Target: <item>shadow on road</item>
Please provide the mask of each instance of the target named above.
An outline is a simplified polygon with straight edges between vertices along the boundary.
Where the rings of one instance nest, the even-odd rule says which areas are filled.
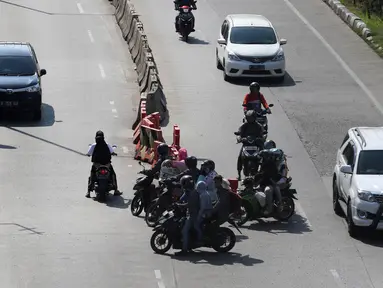
[[[305,233],[312,232],[312,230],[308,224],[306,219],[298,214],[294,214],[289,220],[288,222],[282,222],[275,220],[267,220],[267,221],[260,219],[256,220],[257,222],[250,224],[247,228],[251,230],[266,232],[273,234],[289,233],[292,234],[301,234]],[[243,226],[244,229],[247,226]]]
[[[42,107],[42,117],[41,121],[33,121],[32,117],[32,113],[18,113],[12,112],[2,114],[0,125],[2,126],[21,127],[45,127],[52,126],[55,122],[55,112],[53,107],[43,102]]]
[[[236,235],[236,242],[241,242],[245,240],[247,240],[250,238],[248,236],[244,235]]]
[[[191,36],[190,35],[187,43],[189,44],[200,45],[207,45],[211,43],[201,39],[199,39],[195,37]]]
[[[245,266],[254,266],[255,264],[259,264],[264,262],[263,260],[250,257],[249,255],[242,255],[238,253],[221,253],[206,251],[195,251],[194,253],[190,253],[190,255],[184,256],[180,256],[170,255],[171,259],[182,261],[187,261],[196,264],[208,264],[216,266],[230,265],[237,264],[241,264]]]
[[[112,196],[111,194],[111,196],[106,203],[107,206],[110,207],[114,208],[125,209],[129,208],[132,201],[132,199],[126,199],[121,196]]]
[[[230,83],[235,85],[242,86],[248,86],[253,82],[255,81],[259,83],[262,90],[262,87],[288,87],[295,86],[300,81],[295,81],[292,77],[287,71],[283,82],[279,83],[274,80],[275,79],[269,78],[256,78],[258,77],[250,78],[237,78],[239,79],[233,78],[230,82]]]
[[[7,149],[8,150],[17,149],[17,147],[8,145],[0,144],[0,149]]]
[[[360,235],[356,241],[359,241],[367,245],[383,248],[383,231],[366,231],[366,232]]]

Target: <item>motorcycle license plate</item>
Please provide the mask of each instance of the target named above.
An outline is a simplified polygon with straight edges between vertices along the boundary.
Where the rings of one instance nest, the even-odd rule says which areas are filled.
[[[19,105],[18,101],[0,101],[0,106],[3,107],[17,107]]]
[[[263,65],[250,65],[249,68],[249,70],[256,71],[260,71],[265,70],[265,66]]]
[[[258,146],[247,146],[243,148],[245,149],[243,150],[259,150]]]

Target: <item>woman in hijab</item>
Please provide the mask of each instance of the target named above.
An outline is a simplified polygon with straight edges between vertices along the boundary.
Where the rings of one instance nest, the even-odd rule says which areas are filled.
[[[194,226],[197,233],[198,239],[199,243],[202,239],[202,232],[201,225],[203,220],[210,217],[213,209],[211,198],[207,190],[207,186],[205,182],[203,181],[199,181],[196,186],[196,189],[199,195],[200,203],[200,207],[197,219]]]

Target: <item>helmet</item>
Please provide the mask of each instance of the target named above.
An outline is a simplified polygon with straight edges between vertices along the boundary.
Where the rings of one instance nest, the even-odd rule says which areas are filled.
[[[189,175],[184,175],[186,176],[183,176],[180,180],[181,187],[186,190],[190,190],[194,189],[194,184],[195,186],[194,182],[193,177]]]
[[[275,148],[271,149],[270,148],[270,152],[272,153],[273,158],[275,161],[279,161],[283,160],[284,156],[284,152],[281,149]]]
[[[271,149],[276,148],[276,144],[273,140],[269,140],[265,142],[264,145],[264,149]]]
[[[253,185],[253,181],[252,178],[247,177],[247,179],[246,177],[243,181],[242,179],[242,185],[246,187]]]
[[[210,160],[206,160],[202,163],[201,167],[209,169],[209,172],[215,170],[215,165],[214,161]]]
[[[103,131],[99,130],[98,132],[97,130],[95,137],[96,139],[100,138],[104,138],[104,135]]]
[[[251,93],[258,92],[260,91],[260,85],[256,82],[252,82],[249,87]]]
[[[198,167],[197,166],[197,158],[193,156],[190,156],[185,159],[185,165],[188,166],[186,167],[190,169]]]
[[[173,167],[173,164],[171,160],[169,159],[165,160],[161,165],[161,167],[169,167],[169,168]]]
[[[169,147],[166,143],[162,143],[157,147],[157,151],[158,155],[162,156],[163,157],[168,155],[169,153]]]
[[[254,110],[249,110],[248,112],[247,110],[245,117],[246,117],[246,121],[250,123],[254,123],[256,120],[256,114]]]

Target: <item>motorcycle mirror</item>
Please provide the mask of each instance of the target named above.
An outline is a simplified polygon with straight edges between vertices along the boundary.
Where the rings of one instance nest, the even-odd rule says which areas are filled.
[[[117,145],[113,145],[112,148],[114,148],[114,149],[118,147]]]
[[[269,107],[274,107],[274,104],[269,104]]]
[[[239,136],[241,134],[238,132],[234,132],[234,135]]]

